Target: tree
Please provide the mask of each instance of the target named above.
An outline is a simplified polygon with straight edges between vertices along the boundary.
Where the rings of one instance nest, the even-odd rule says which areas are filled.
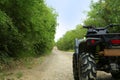
[[[74,48],[74,41],[77,37],[79,39],[84,37],[84,36],[86,32],[86,30],[82,28],[82,25],[77,25],[76,28],[77,29],[71,30],[65,33],[65,35],[61,38],[60,38],[56,44],[57,44],[58,49],[63,50],[73,50]]]
[[[119,22],[120,18],[120,14],[119,16],[120,12],[120,8],[119,10],[120,6],[120,0],[99,0],[99,1],[95,3],[91,3],[91,9],[88,13],[88,17],[84,22],[85,25],[102,26],[103,26],[114,23],[115,24],[120,24]],[[112,31],[114,32],[118,31],[116,32],[120,32],[120,27],[115,27],[117,28],[113,28]]]
[[[0,39],[1,40],[0,44],[2,44],[1,47],[0,51],[2,51],[1,53],[7,52],[5,53],[10,57],[14,57],[16,58],[22,56],[22,57],[27,56],[33,56],[37,55],[37,56],[47,52],[47,51],[51,51],[51,50],[53,46],[54,40],[54,36],[56,28],[57,20],[56,22],[57,15],[54,9],[50,8],[45,4],[44,0],[1,0],[0,3],[0,20],[1,18],[0,26],[1,30],[0,31],[1,34],[0,35],[1,38]],[[6,39],[8,40],[3,40]]]

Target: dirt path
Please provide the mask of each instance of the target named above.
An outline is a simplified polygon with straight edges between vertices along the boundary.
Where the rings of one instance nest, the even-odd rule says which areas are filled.
[[[33,70],[28,70],[30,71],[26,73],[26,71],[24,75],[26,75],[21,79],[24,80],[73,80],[72,67],[71,58],[72,54],[68,53],[64,54],[66,53],[57,50],[53,50],[53,54],[48,57],[50,58],[47,58],[45,62],[41,65],[37,67],[32,69]]]
[[[18,70],[12,73],[17,74],[13,76],[13,77],[12,79],[10,75],[10,78],[6,79],[3,80],[75,80],[73,79],[72,66],[72,53],[70,52],[66,52],[60,51],[55,48],[54,48],[51,55],[47,57],[43,63],[36,66],[31,69],[28,69]],[[110,76],[109,74],[98,72],[98,75],[101,76],[106,76],[104,75]],[[16,77],[18,78],[15,78]]]
[[[43,63],[36,66],[31,69],[28,69],[16,70],[10,73],[10,76],[5,79],[2,80],[73,80],[72,65],[72,53],[68,52],[66,52],[60,51],[55,48],[54,48],[51,55],[46,58],[44,62],[43,60]]]

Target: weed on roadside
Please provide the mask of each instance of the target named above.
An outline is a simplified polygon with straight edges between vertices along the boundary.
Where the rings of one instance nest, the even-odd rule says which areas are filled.
[[[23,75],[23,73],[22,72],[18,72],[17,74],[16,72],[16,78],[20,79]]]

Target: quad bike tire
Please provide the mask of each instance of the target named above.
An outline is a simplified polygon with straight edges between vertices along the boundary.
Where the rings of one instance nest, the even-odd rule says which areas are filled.
[[[79,65],[78,69],[79,73],[78,71],[79,75],[79,80],[96,80],[96,64],[94,58],[94,56],[90,53],[83,52],[83,54],[82,52],[79,56],[79,62],[78,67]]]
[[[74,80],[79,80],[78,76],[78,72],[77,63],[77,59],[76,61],[77,57],[75,53],[73,55],[73,72]]]

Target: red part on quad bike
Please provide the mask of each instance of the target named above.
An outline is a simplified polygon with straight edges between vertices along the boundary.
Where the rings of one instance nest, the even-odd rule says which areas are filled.
[[[115,45],[120,44],[120,39],[115,39],[111,40],[112,45],[113,44],[117,44]]]

